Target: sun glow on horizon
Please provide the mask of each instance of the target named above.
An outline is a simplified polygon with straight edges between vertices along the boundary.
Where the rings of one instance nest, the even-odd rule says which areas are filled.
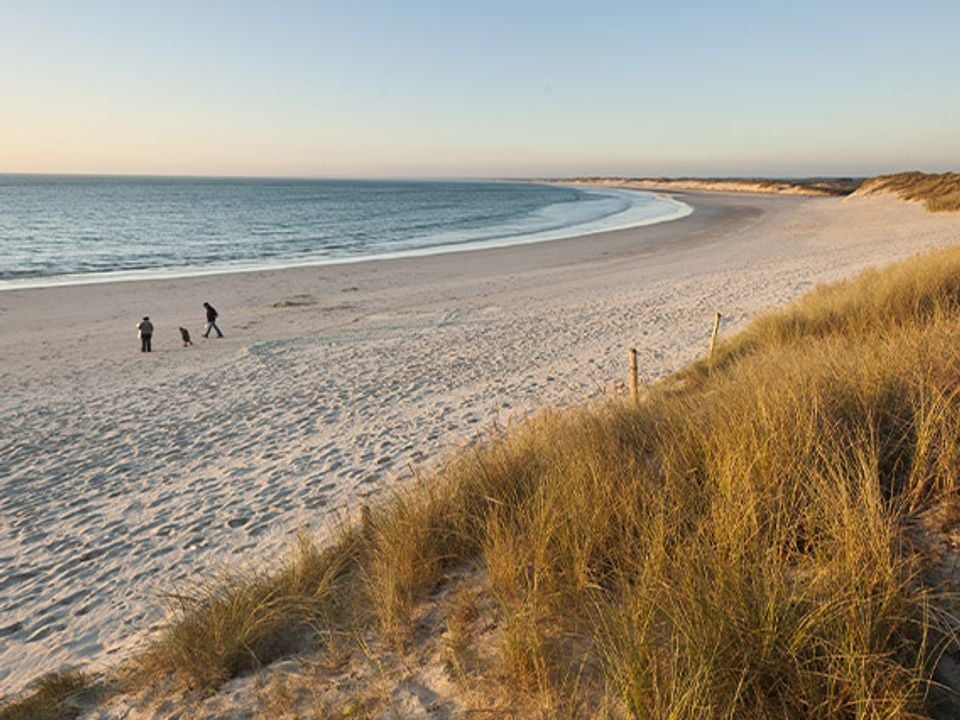
[[[85,9],[66,2],[0,7],[0,95],[7,101],[0,117],[0,172],[337,177],[512,177],[581,175],[867,175],[907,168],[934,171],[960,168],[960,96],[947,91],[960,68],[960,51],[949,36],[960,21],[960,5],[927,2],[930,12],[859,1],[841,7],[812,1],[803,8],[771,8],[746,1],[717,7],[696,2],[672,9],[611,2],[602,8],[533,2],[520,9],[502,2],[460,9],[429,1],[406,6],[312,7],[288,2],[274,8],[194,6],[185,2],[143,7],[108,1]]]

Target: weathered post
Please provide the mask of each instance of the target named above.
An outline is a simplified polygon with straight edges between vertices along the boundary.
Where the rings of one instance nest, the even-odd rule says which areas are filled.
[[[715,320],[711,337],[709,352],[709,358],[712,360],[714,353],[720,325],[721,321],[721,315],[718,311],[715,316]]]
[[[637,405],[639,401],[638,388],[638,373],[637,350],[634,348],[630,348],[630,391],[631,399],[634,405]]]

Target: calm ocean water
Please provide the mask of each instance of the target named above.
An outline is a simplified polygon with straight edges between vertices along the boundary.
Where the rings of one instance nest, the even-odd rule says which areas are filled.
[[[691,212],[686,205],[644,193],[611,189],[586,189],[524,183],[62,176],[0,175],[0,288],[124,279],[337,262],[553,239],[671,219]]]

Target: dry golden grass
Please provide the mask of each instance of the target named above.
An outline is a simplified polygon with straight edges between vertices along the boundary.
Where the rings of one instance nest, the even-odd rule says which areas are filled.
[[[0,698],[0,720],[67,720],[77,717],[81,713],[82,705],[78,702],[82,696],[90,693],[90,679],[82,673],[74,671],[67,671],[42,676],[32,684],[21,697]]]
[[[641,409],[613,405],[563,414],[544,414],[453,463],[444,474],[379,509],[366,543],[368,604],[384,631],[403,638],[410,630],[413,607],[440,581],[442,567],[481,555],[502,612],[501,654],[505,679],[527,693],[568,695],[586,669],[595,665],[630,714],[643,717],[907,717],[921,710],[934,651],[925,591],[917,585],[898,533],[907,514],[955,488],[958,461],[960,337],[960,254],[944,253],[821,291],[795,306],[757,322],[747,333],[720,350],[720,365],[679,391],[654,391]]]
[[[583,677],[597,671],[630,715],[641,717],[910,717],[922,712],[934,657],[947,630],[931,623],[930,594],[916,582],[915,559],[904,548],[901,528],[911,513],[956,490],[960,457],[960,252],[946,251],[818,291],[792,307],[759,320],[745,334],[720,348],[713,371],[703,365],[656,389],[639,409],[613,404],[565,413],[543,414],[462,458],[427,486],[431,501],[395,503],[380,511],[394,518],[377,542],[396,551],[391,567],[410,569],[403,578],[388,579],[414,601],[430,592],[438,576],[416,572],[417,563],[456,562],[480,553],[502,612],[502,662],[510,682],[531,693],[571,693]]]
[[[445,659],[445,669],[449,677],[459,683],[468,684],[479,672],[479,663],[474,645],[476,641],[472,626],[480,614],[475,588],[468,585],[460,585],[445,601],[442,609],[445,622],[445,631],[442,639]]]
[[[852,279],[822,286],[782,309],[759,318],[741,333],[717,347],[712,363],[703,360],[678,374],[683,379],[705,378],[711,367],[717,369],[736,365],[744,355],[763,352],[779,353],[786,347],[829,339],[860,342],[869,345],[896,336],[901,330],[928,326],[960,316],[960,254],[951,249],[933,252],[895,264],[882,270],[870,269]]]
[[[935,212],[960,210],[960,173],[949,172],[940,174],[930,174],[918,172],[906,172],[896,174],[876,177],[865,181],[858,192],[865,194],[871,194],[881,192],[894,192],[904,199],[923,201],[929,210]]]
[[[195,588],[188,594],[178,594],[171,597],[171,615],[167,625],[145,651],[136,656],[126,669],[126,680],[133,688],[150,686],[160,677],[170,677],[184,690],[215,687],[225,680],[294,652],[305,650],[338,628],[352,625],[360,549],[359,535],[355,532],[344,532],[339,542],[321,552],[303,537],[294,558],[279,571],[265,575],[231,574],[218,578],[208,585]]]
[[[174,677],[182,688],[207,688],[296,649],[305,627],[315,638],[350,629],[340,637],[376,637],[398,650],[416,644],[417,613],[453,570],[475,564],[480,570],[464,577],[444,606],[451,672],[460,683],[488,682],[497,697],[529,697],[530,717],[747,718],[926,718],[931,674],[952,628],[941,625],[953,600],[922,586],[921,561],[903,534],[912,517],[960,490],[960,253],[949,249],[817,290],[719,346],[713,363],[700,362],[650,389],[640,407],[612,401],[567,412],[544,412],[456,457],[437,473],[373,509],[364,523],[321,552],[306,543],[287,566],[271,575],[230,579],[181,599],[169,626],[134,663],[134,678]],[[476,592],[496,599],[498,673],[471,676]]]

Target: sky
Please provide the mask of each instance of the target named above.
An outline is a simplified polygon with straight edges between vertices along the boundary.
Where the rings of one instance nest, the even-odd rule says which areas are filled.
[[[898,170],[960,170],[960,5],[957,0],[706,1],[418,0],[312,2],[223,0],[0,0],[0,172],[347,177],[554,177],[580,175],[677,176],[758,176],[869,175]]]

